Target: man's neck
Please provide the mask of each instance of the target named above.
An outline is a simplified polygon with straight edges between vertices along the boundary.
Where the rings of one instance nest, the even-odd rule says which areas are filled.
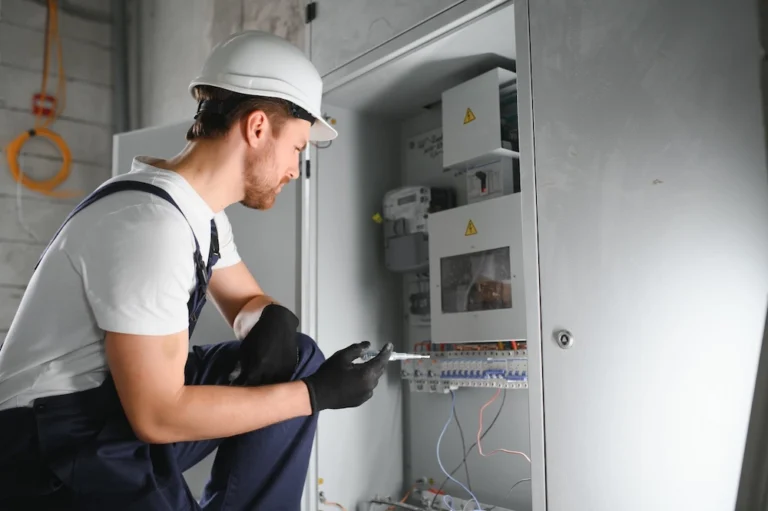
[[[241,194],[242,186],[240,182],[242,174],[237,165],[238,159],[236,154],[220,142],[195,141],[190,143],[177,155],[170,159],[153,161],[152,165],[175,172],[184,178],[209,206],[213,212],[217,213],[234,203],[242,200]]]

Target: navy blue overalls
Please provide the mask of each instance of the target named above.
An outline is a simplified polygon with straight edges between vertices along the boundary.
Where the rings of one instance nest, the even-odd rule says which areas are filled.
[[[137,439],[124,414],[112,379],[108,376],[102,385],[90,390],[35,400],[33,406],[0,411],[0,510],[73,510],[96,511],[139,510],[145,511],[166,510],[271,510],[298,511],[316,427],[316,416],[294,419],[239,436],[216,440],[167,444],[147,444]],[[185,385],[229,385],[229,376],[239,359],[239,341],[193,347],[185,367]],[[210,248],[207,264],[203,261],[196,237],[194,256],[197,284],[188,301],[190,337],[205,302],[207,284],[219,255],[216,225],[212,219]],[[66,219],[62,227],[79,211],[105,196],[124,190],[144,191],[163,198],[182,212],[167,192],[153,185],[135,181],[119,181],[105,185],[84,199]],[[211,475],[198,505],[183,479],[183,473],[217,449]],[[312,339],[300,333],[298,341],[300,354],[293,380],[314,373],[325,359]],[[41,311],[42,316],[56,311]]]

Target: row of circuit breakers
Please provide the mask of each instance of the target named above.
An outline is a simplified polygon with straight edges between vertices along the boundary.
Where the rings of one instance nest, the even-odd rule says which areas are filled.
[[[401,377],[409,383],[410,390],[414,392],[428,392],[445,393],[462,387],[479,388],[528,389],[528,356],[523,342],[513,350],[511,346],[504,346],[511,349],[491,349],[447,351],[422,350],[430,355],[430,359],[403,360],[401,364]]]

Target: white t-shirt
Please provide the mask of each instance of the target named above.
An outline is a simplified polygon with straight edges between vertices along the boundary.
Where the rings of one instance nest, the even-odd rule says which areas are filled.
[[[210,242],[210,219],[216,218],[221,257],[214,270],[240,262],[229,221],[223,210],[216,215],[185,179],[176,173],[153,167],[136,157],[130,172],[106,181],[132,180],[150,183],[167,191],[183,212],[184,216],[169,202],[147,192],[121,191],[98,200],[75,215],[60,232],[29,283],[0,353],[0,409],[30,405],[35,398],[90,389],[102,383],[108,370],[104,352],[105,331],[144,335],[168,335],[188,328],[188,296],[196,284],[193,255],[195,247],[192,229],[197,238],[203,259],[207,262]]]

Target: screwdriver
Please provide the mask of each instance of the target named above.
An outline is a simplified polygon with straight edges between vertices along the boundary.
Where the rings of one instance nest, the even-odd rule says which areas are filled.
[[[395,361],[409,360],[420,359],[429,359],[431,355],[410,353],[392,352],[389,360],[390,362]],[[367,361],[375,357],[381,351],[371,349],[373,350],[368,350],[360,357],[355,360],[354,363],[362,363]]]

